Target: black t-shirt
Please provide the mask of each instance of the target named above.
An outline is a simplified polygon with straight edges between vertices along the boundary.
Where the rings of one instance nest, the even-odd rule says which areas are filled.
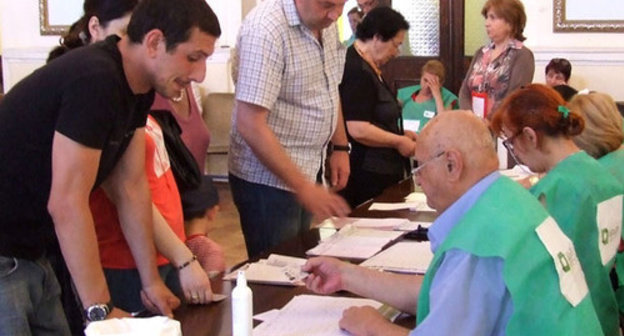
[[[339,87],[343,113],[345,121],[366,121],[388,132],[396,134],[403,134],[401,122],[401,108],[395,96],[386,84],[379,80],[375,72],[357,52],[353,46],[347,49],[346,60],[342,81]],[[403,174],[405,170],[405,160],[395,148],[388,148],[370,147],[358,142],[347,132],[348,138],[352,145],[352,151],[350,155],[351,171],[360,169],[378,174],[397,175]]]
[[[123,70],[121,55],[117,47],[118,37],[112,36],[103,42],[75,50],[51,62],[25,78],[9,91],[0,104],[0,206],[0,255],[34,259],[42,255],[47,245],[56,241],[52,220],[47,210],[47,205],[51,184],[51,155],[53,135],[56,131],[85,146],[102,150],[95,186],[99,185],[110,173],[127,147],[136,129],[145,125],[148,110],[153,101],[153,91],[146,94],[136,95],[130,89]]]

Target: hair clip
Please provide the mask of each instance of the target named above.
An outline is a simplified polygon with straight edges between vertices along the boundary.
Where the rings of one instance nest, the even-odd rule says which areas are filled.
[[[558,107],[558,112],[562,114],[563,114],[564,119],[569,117],[568,116],[570,111],[569,110],[566,106],[560,105]]]

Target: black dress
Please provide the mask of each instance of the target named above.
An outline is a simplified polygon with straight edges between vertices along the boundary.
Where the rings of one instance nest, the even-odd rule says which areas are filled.
[[[347,49],[346,62],[342,82],[339,87],[344,117],[345,121],[365,121],[385,131],[399,135],[403,135],[401,109],[395,95],[386,84],[380,79],[372,68],[357,52],[353,46]],[[347,186],[340,193],[352,207],[356,206],[381,193],[385,188],[396,183],[405,177],[409,162],[395,148],[370,147],[356,141],[349,133],[346,127],[348,139],[352,145],[352,150],[350,156],[350,166],[351,172]]]

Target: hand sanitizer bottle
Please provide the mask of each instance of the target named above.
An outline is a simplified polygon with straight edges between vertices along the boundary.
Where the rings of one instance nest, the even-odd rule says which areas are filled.
[[[231,294],[232,308],[232,328],[233,336],[251,336],[253,324],[252,319],[252,290],[247,286],[247,282],[244,271],[239,271],[237,277],[237,283]]]

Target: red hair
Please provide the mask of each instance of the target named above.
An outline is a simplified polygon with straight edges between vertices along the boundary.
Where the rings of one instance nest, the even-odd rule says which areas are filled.
[[[556,137],[560,136],[571,137],[580,134],[584,128],[584,121],[582,116],[566,107],[566,103],[560,95],[553,89],[545,85],[539,84],[532,84],[516,90],[506,97],[499,108],[494,115],[491,126],[496,134],[501,134],[503,124],[515,133],[521,130],[525,127],[529,127],[539,133],[552,137]]]

